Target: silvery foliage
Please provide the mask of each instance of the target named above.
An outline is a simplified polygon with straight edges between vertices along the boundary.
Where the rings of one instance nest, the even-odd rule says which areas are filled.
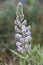
[[[31,34],[31,26],[29,25],[28,27],[26,26],[27,22],[26,18],[25,20],[24,17],[22,4],[20,1],[17,6],[16,16],[16,20],[14,22],[16,35],[15,33],[16,46],[19,48],[17,49],[20,53],[24,53],[22,52],[26,51],[30,49],[30,45],[29,44],[32,39]]]

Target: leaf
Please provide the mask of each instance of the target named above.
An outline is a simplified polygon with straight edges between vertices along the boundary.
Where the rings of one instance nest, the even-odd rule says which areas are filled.
[[[28,62],[29,62],[27,59],[20,54],[15,51],[14,51],[10,49],[9,50],[14,54],[15,54],[22,59],[23,59]]]

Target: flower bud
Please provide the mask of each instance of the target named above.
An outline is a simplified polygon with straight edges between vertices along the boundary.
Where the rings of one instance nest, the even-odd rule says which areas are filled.
[[[20,2],[19,1],[18,6],[22,6],[22,3]]]
[[[22,3],[20,1],[17,6],[16,17],[16,18],[18,21],[22,21],[24,18],[23,10]]]
[[[15,27],[15,31],[19,33],[21,32],[19,28],[16,26]]]
[[[24,33],[26,33],[26,29],[25,25],[22,25],[22,33],[26,34]]]
[[[28,39],[25,39],[25,43],[28,43]]]
[[[26,31],[31,30],[31,26],[29,25],[26,29],[28,30]]]
[[[14,22],[15,26],[17,23],[16,19]]]

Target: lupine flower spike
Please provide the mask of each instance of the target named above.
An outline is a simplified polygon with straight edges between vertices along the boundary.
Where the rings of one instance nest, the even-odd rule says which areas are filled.
[[[28,27],[26,26],[27,22],[26,18],[25,20],[24,17],[22,4],[20,1],[17,6],[16,16],[16,20],[14,22],[16,35],[15,33],[16,45],[18,47],[17,51],[21,53],[25,52],[23,51],[28,51],[30,47],[30,45],[29,44],[32,39],[31,35],[31,31],[29,30],[31,30],[31,26],[29,25]]]

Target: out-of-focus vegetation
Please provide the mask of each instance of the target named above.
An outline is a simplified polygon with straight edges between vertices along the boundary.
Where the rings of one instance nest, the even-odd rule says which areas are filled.
[[[10,45],[11,47],[14,42],[12,40],[14,39],[14,21],[15,17],[16,13],[15,15],[16,9],[16,7],[11,4],[10,4],[7,2],[6,2],[1,5],[0,3],[0,51],[3,51],[1,50],[6,49],[4,48]],[[1,9],[1,7],[2,7],[2,8]],[[12,41],[12,44],[11,42]]]
[[[31,24],[32,28],[32,33],[33,39],[33,43],[38,44],[36,43],[40,43],[43,44],[43,8],[39,3],[37,0],[27,0],[28,5],[26,6],[28,7],[24,7],[25,9],[24,8],[25,16],[26,20],[27,18],[28,24]],[[28,12],[28,13],[27,14],[27,12]]]
[[[16,48],[15,44],[14,35],[15,31],[14,30],[14,21],[16,17],[16,5],[11,3],[9,2],[11,1],[3,3],[1,4],[0,2],[0,51],[4,51],[3,50],[8,47],[12,48]],[[24,5],[24,13],[26,20],[27,18],[28,25],[31,25],[32,37],[32,45],[37,44],[35,45],[40,44],[42,47],[43,41],[43,5],[40,5],[38,2],[38,0],[26,0],[26,3]],[[2,0],[0,0],[1,3]],[[4,54],[4,55],[5,55],[6,54]],[[0,52],[0,53],[1,53],[1,52]],[[3,53],[2,53],[2,54],[3,54]]]
[[[37,45],[35,45],[33,46],[31,48],[28,52],[24,52],[23,54],[19,54],[16,52],[12,50],[9,50],[15,55],[16,54],[20,59],[20,65],[43,65],[43,45],[41,49],[40,45],[35,46]]]

